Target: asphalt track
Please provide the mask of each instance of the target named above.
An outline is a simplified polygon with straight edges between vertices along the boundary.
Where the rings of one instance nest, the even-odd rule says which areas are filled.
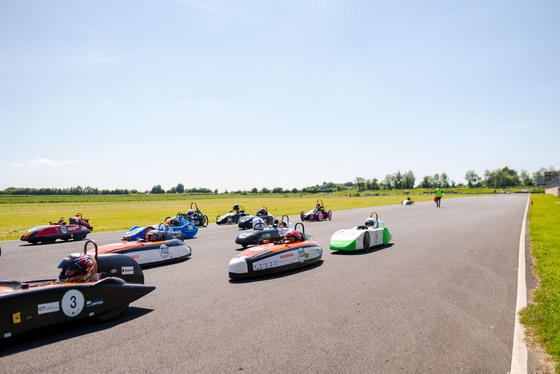
[[[0,373],[90,372],[229,373],[237,372],[392,373],[506,373],[510,370],[515,313],[519,240],[527,196],[509,195],[443,199],[439,210],[432,201],[411,206],[391,206],[335,211],[332,221],[306,223],[306,232],[313,234],[324,250],[322,263],[313,267],[252,281],[229,282],[227,262],[241,250],[233,241],[238,231],[237,226],[210,226],[199,230],[197,237],[187,241],[193,248],[192,259],[145,270],[145,283],[157,286],[155,291],[134,303],[121,318],[107,323],[76,322],[40,330],[12,340],[0,347]],[[19,241],[1,242],[0,278],[4,280],[56,278],[58,262],[68,253],[82,251],[84,241],[32,246]],[[374,209],[394,236],[391,244],[367,253],[338,253],[329,251],[329,241],[334,230],[360,225]],[[118,242],[123,232],[93,233],[89,237],[101,244]]]

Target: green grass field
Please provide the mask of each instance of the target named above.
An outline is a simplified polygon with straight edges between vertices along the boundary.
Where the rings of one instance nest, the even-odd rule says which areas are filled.
[[[539,286],[533,293],[533,300],[535,304],[529,306],[521,312],[521,322],[527,327],[528,335],[537,338],[546,350],[556,362],[560,362],[560,198],[549,195],[533,195],[533,203],[529,216],[529,233],[531,240],[532,255],[535,260],[535,273],[539,280]],[[560,366],[556,365],[556,372],[560,374]]]
[[[135,225],[147,225],[160,223],[165,217],[174,215],[178,212],[185,212],[189,209],[191,202],[196,201],[201,212],[208,216],[210,222],[215,222],[217,216],[229,212],[235,203],[245,206],[247,213],[254,215],[259,208],[266,206],[273,215],[279,217],[285,214],[297,214],[303,210],[308,211],[314,207],[317,199],[322,199],[327,210],[336,210],[397,204],[406,198],[402,195],[390,196],[371,196],[361,197],[306,195],[232,195],[165,195],[84,196],[47,196],[11,197],[11,202],[3,201],[0,205],[0,240],[18,240],[25,230],[38,225],[46,224],[50,221],[57,221],[61,217],[67,219],[79,212],[94,226],[94,232],[125,230]],[[411,197],[417,202],[431,200],[433,195],[415,195]],[[7,197],[2,195],[0,201]]]

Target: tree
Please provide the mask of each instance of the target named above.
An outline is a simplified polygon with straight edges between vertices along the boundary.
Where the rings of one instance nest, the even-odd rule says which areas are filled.
[[[255,187],[249,192],[254,193],[255,193],[255,194],[259,192],[257,188]]]
[[[151,192],[153,194],[163,194],[166,192],[162,189],[161,185],[156,185],[152,187]]]
[[[354,181],[354,182],[358,187],[358,191],[363,191],[364,189],[365,183],[365,179],[361,177],[356,177]]]
[[[529,175],[529,173],[525,170],[521,170],[520,175],[520,180],[522,185],[527,186],[533,186],[534,184],[532,179]]]
[[[503,188],[513,186],[520,186],[520,179],[515,170],[511,169],[510,170],[507,166],[502,169],[488,170],[485,171],[485,177],[486,181],[489,186],[499,187]]]
[[[465,175],[465,179],[468,183],[468,186],[471,188],[475,186],[480,181],[480,177],[478,176],[474,170],[467,170],[466,174]]]
[[[181,194],[185,192],[185,189],[183,184],[179,183],[176,188],[176,192]]]
[[[265,187],[261,189],[260,193],[266,194],[264,193],[270,193],[271,191],[267,188]]]
[[[412,171],[408,171],[403,174],[403,184],[404,184],[403,188],[407,189],[411,189],[414,188],[415,180],[415,179],[414,175]]]

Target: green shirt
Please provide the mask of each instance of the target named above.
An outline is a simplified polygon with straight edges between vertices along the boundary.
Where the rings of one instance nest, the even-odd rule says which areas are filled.
[[[438,187],[435,192],[436,193],[436,197],[441,198],[442,196],[442,192],[441,188]]]

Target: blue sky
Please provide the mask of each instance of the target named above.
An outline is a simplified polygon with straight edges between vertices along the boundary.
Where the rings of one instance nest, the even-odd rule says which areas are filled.
[[[387,174],[412,170],[418,184],[424,176],[444,172],[457,183],[464,182],[465,171],[472,169],[482,176],[485,170],[506,167],[531,173],[543,167],[559,167],[560,111],[560,2],[555,0],[523,1],[319,1],[111,0],[87,1],[1,0],[0,5],[0,187],[69,187],[78,185],[105,188],[149,189],[154,185],[216,188],[220,191],[269,187],[299,188],[328,181],[347,182],[359,177],[382,180]]]

